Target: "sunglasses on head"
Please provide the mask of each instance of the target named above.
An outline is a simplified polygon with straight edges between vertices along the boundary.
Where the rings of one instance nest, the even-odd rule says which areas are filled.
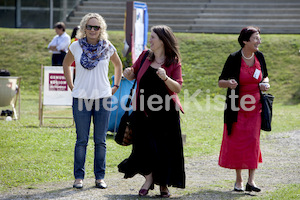
[[[98,26],[86,25],[86,29],[88,30],[92,30],[93,27],[95,31],[98,31],[100,28],[100,26]]]

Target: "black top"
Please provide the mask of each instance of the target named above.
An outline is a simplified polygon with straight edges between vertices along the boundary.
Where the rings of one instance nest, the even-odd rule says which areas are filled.
[[[158,70],[150,66],[145,73],[143,77],[140,82],[140,95],[144,95],[144,107],[147,114],[148,115],[155,114],[152,112],[157,112],[152,110],[148,107],[147,102],[149,98],[153,98],[151,100],[154,102],[158,102],[158,98],[162,99],[163,101],[156,104],[155,103],[151,104],[152,107],[156,109],[160,106],[159,110],[162,111],[166,111],[166,104],[171,105],[172,111],[174,107],[174,103],[171,98],[166,98],[166,96],[169,96],[167,88],[163,80],[160,79],[156,73],[157,71]],[[140,107],[138,107],[138,110],[140,110]],[[138,105],[140,106],[140,101]],[[144,91],[142,93],[141,90],[142,90]],[[152,97],[155,95],[155,98]]]

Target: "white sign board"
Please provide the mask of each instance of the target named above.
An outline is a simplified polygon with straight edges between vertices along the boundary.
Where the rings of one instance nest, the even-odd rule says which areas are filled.
[[[138,8],[136,10],[136,14],[135,31],[134,49],[135,62],[136,58],[137,59],[144,49],[144,9]]]
[[[72,98],[71,91],[67,85],[67,84],[66,80],[64,76],[63,67],[57,66],[45,66],[44,69],[44,92],[43,105],[67,106],[72,106]]]

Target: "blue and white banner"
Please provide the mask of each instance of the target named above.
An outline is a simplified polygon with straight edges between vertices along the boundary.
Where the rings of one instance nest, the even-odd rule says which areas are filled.
[[[148,23],[148,15],[147,4],[142,2],[134,2],[134,8],[136,11],[136,17],[134,25],[134,32],[135,30],[134,38],[131,38],[134,40],[132,48],[132,62],[133,64],[145,48],[147,44]]]

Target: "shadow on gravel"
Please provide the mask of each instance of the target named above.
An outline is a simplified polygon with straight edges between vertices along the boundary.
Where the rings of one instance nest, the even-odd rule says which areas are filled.
[[[169,199],[173,199],[190,200],[213,200],[236,199],[241,198],[247,196],[256,196],[256,195],[252,193],[242,192],[241,193],[232,191],[225,191],[227,192],[212,190],[204,190],[198,192],[180,196],[176,195],[170,197]],[[149,196],[149,195],[145,197],[140,197],[137,195],[114,195],[110,194],[108,195],[104,195],[107,199],[112,200],[124,200],[141,199],[145,200],[150,199],[164,199],[157,195]]]
[[[90,190],[95,189],[95,186],[91,187],[87,187],[82,189],[78,189],[72,188],[70,187],[61,189],[53,190],[37,193],[34,192],[35,189],[31,189],[27,191],[32,191],[27,193],[29,193],[33,192],[35,194],[29,194],[11,195],[6,195],[3,197],[0,196],[0,199],[3,200],[11,200],[30,199],[55,199],[66,198],[70,197],[75,194],[82,193],[84,193]]]

